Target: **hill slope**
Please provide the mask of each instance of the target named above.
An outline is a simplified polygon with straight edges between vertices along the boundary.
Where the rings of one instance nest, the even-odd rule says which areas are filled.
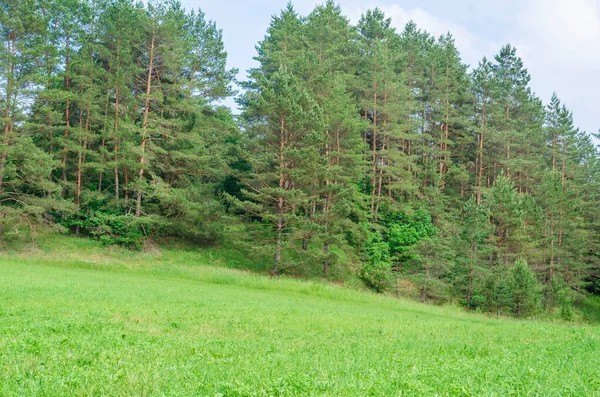
[[[293,396],[304,395],[377,396],[410,395],[590,395],[600,392],[600,328],[494,319],[455,310],[390,299],[320,284],[283,279],[275,280],[202,264],[167,264],[134,255],[103,261],[89,249],[86,261],[39,254],[27,257],[11,254],[0,258],[0,395],[156,395]]]

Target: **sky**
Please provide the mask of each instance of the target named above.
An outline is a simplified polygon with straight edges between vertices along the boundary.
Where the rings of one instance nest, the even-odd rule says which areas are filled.
[[[378,7],[390,18],[397,30],[402,30],[408,21],[414,20],[420,28],[437,36],[448,32],[452,33],[465,63],[475,68],[484,55],[491,59],[503,44],[509,43],[515,46],[531,76],[531,89],[547,104],[554,90],[565,105],[573,112],[576,125],[587,132],[597,132],[600,128],[600,119],[594,116],[600,111],[600,103],[597,99],[600,88],[600,0],[404,0],[400,1],[378,0],[338,0],[344,14],[355,24],[366,10]],[[287,0],[181,0],[186,9],[200,9],[223,30],[223,37],[228,56],[229,66],[240,69],[239,79],[246,80],[246,70],[257,65],[252,59],[256,54],[255,45],[264,37],[272,15],[277,15],[286,6]],[[291,2],[301,15],[308,15],[315,6],[325,0],[297,0]]]

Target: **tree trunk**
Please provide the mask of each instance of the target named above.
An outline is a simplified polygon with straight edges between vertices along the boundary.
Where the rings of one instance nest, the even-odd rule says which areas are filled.
[[[476,245],[474,240],[472,240],[471,247],[471,256],[470,260],[468,276],[467,295],[467,309],[471,309],[472,291],[473,269],[475,250],[476,252]]]
[[[443,160],[440,165],[440,176],[441,190],[445,190],[445,180],[444,176],[447,171],[448,156],[447,155],[448,148],[449,128],[449,88],[447,85],[446,94],[446,113],[444,129],[444,136],[445,140],[442,143],[442,151],[443,149],[442,158]],[[448,71],[446,72],[447,83],[448,85]]]
[[[485,101],[484,99],[482,110],[481,123],[479,135],[479,140],[478,173],[478,181],[477,186],[478,186],[476,198],[476,202],[479,206],[481,203],[482,197],[482,193],[483,161],[484,136],[485,120],[485,114],[486,110],[485,105]]]
[[[67,186],[66,184],[67,180],[66,167],[68,152],[68,140],[70,125],[70,100],[66,98],[64,118],[65,116],[65,129],[63,134],[65,140],[63,150],[62,167],[62,171],[61,180],[63,184],[62,197],[65,198],[67,191]],[[68,92],[70,86],[69,71],[69,63],[70,59],[68,54],[69,50],[69,37],[67,34],[65,41],[65,50],[67,53],[65,60],[65,67],[64,86],[67,92]]]
[[[119,148],[118,143],[118,138],[116,137],[116,133],[118,129],[119,123],[119,105],[120,95],[119,88],[115,86],[115,118],[113,128],[113,135],[112,133],[113,141],[113,147],[115,166],[114,165],[115,187],[115,197],[118,202],[119,199],[119,182],[118,159]]]
[[[382,188],[383,174],[383,170],[385,163],[385,158],[381,158],[381,163],[379,169],[379,173],[377,184],[377,191],[376,198],[375,207],[373,215],[375,221],[377,221],[378,212],[380,204]],[[389,151],[389,137],[384,136],[384,140],[382,146],[382,152],[383,150],[385,153],[386,147]],[[385,117],[383,123],[385,128],[387,124],[387,120]],[[384,101],[387,101],[387,91],[384,97]]]
[[[421,293],[421,301],[424,302],[426,301],[427,280],[428,274],[428,268],[426,264],[425,269],[425,270],[423,278],[423,283]]]
[[[283,212],[284,214],[284,201],[281,192],[277,200],[277,212],[278,216],[276,226],[276,245],[274,261],[275,259],[275,266],[273,272],[277,274],[280,270],[282,243],[282,234],[284,227]],[[284,174],[285,161],[284,151],[285,145],[285,120],[283,116],[280,119],[279,154],[279,187],[282,191],[285,186],[285,172]]]
[[[12,94],[14,82],[14,65],[13,61],[16,50],[16,32],[12,31],[8,33],[7,44],[8,52],[12,54],[11,61],[9,61],[9,75],[6,80],[6,90],[5,119],[2,137],[3,148],[0,158],[0,192],[3,190],[4,170],[6,164],[8,152],[8,147],[10,143],[11,117],[10,111]]]
[[[329,253],[329,242],[325,240],[323,248],[323,252],[326,257],[323,261],[323,273],[326,274],[328,273],[329,265],[328,261],[327,256]]]
[[[153,70],[155,47],[155,21],[153,18],[152,25],[151,42],[149,52],[149,64],[146,85],[146,92],[145,105],[142,128],[142,139],[140,147],[142,153],[139,160],[140,166],[138,174],[138,183],[141,184],[144,175],[145,159],[145,151],[147,139],[148,118],[149,114],[150,100],[152,76]],[[141,207],[142,195],[141,186],[138,186],[135,215],[138,218],[141,214]]]
[[[124,175],[125,181],[124,192],[124,196],[126,203],[129,199],[129,190],[128,186],[129,180],[128,168],[126,167],[124,167]]]
[[[282,234],[283,224],[283,220],[281,214],[280,215],[277,222],[277,227],[276,246],[274,258],[275,262],[275,266],[272,273],[278,274],[280,270],[281,256]],[[281,196],[278,201],[278,207],[282,206],[281,205],[282,199]]]
[[[373,99],[373,114],[372,141],[372,179],[371,183],[372,187],[371,192],[371,212],[373,219],[375,215],[374,213],[375,205],[376,184],[377,176],[377,84],[375,81],[374,86]]]

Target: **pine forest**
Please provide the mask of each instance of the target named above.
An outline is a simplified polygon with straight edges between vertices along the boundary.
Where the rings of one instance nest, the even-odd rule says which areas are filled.
[[[263,265],[269,274],[322,279],[436,304],[453,303],[470,310],[521,317],[547,312],[570,320],[575,302],[600,290],[600,135],[578,129],[567,105],[555,94],[546,104],[530,89],[530,76],[516,48],[508,43],[497,50],[497,55],[473,65],[464,64],[451,33],[436,38],[412,21],[399,31],[377,7],[367,12],[353,25],[338,5],[329,0],[302,16],[290,5],[275,14],[255,52],[256,67],[239,79],[238,70],[228,68],[222,30],[200,10],[185,10],[178,1],[88,0],[2,0],[0,10],[0,240],[6,242],[43,233],[62,233],[138,250],[166,241],[181,241],[197,249],[221,245]],[[234,99],[240,111],[223,104]]]

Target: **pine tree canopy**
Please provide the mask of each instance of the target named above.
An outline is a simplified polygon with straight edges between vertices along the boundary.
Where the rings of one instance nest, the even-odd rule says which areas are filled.
[[[506,43],[495,56],[469,68],[463,61],[451,33],[435,37],[412,21],[399,31],[381,9],[368,10],[354,26],[335,2],[328,0],[301,16],[291,3],[272,17],[263,39],[256,46],[256,67],[249,70],[245,81],[236,82],[237,69],[228,68],[222,30],[200,10],[185,10],[178,1],[90,0],[4,0],[0,8],[0,240],[10,240],[42,224],[58,231],[140,250],[146,240],[182,239],[198,247],[226,243],[261,262],[272,272],[337,280],[360,279],[369,287],[383,293],[401,282],[416,300],[461,303],[464,307],[525,317],[543,310],[568,312],[571,296],[600,292],[600,137],[576,128],[571,110],[554,94],[547,105],[531,90],[529,72],[515,47]],[[222,102],[235,99],[242,113],[236,114]]]

